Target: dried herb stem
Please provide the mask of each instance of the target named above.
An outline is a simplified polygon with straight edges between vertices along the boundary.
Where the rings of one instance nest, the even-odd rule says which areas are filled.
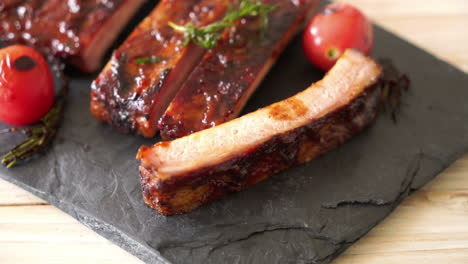
[[[38,124],[29,127],[21,128],[12,128],[1,131],[0,133],[20,132],[25,134],[29,137],[26,140],[15,147],[2,157],[1,163],[8,168],[13,167],[18,161],[27,159],[48,146],[55,136],[62,116],[65,100],[68,93],[68,84],[66,83],[58,96],[57,95],[56,101],[51,109],[46,116],[44,116]]]
[[[383,75],[380,84],[382,88],[382,93],[380,105],[382,111],[386,111],[390,112],[392,120],[397,123],[397,118],[398,112],[402,103],[402,98],[404,92],[408,91],[411,83],[409,77],[405,74],[400,72],[395,66],[390,59],[380,59],[379,62],[383,69]]]

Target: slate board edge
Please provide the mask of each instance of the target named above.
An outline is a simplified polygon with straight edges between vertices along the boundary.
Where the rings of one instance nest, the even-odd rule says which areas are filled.
[[[408,190],[401,192],[399,196],[398,195],[392,203],[390,211],[367,230],[364,234],[353,241],[348,243],[345,243],[333,253],[325,258],[319,261],[318,263],[326,264],[332,261],[340,255],[347,249],[356,242],[366,235],[376,226],[382,221],[390,215],[401,203],[403,201],[413,193],[417,191],[423,187],[431,181],[449,167],[455,162],[468,152],[468,147],[465,147],[462,151],[456,152],[450,157],[448,162],[443,165],[443,167],[428,178],[429,180],[422,186],[418,188],[412,188],[412,184],[414,180],[414,177],[408,184]],[[383,26],[373,23],[374,29],[377,28],[377,30],[383,31],[384,33],[392,35],[393,37],[407,45],[417,49],[436,60],[440,63],[444,64],[449,67],[451,71],[456,71],[463,74],[467,75],[468,74],[456,66],[444,60],[438,56],[431,53],[424,48],[412,43],[408,40],[392,32]],[[330,1],[324,1],[328,4]]]
[[[71,216],[85,226],[128,252],[146,263],[164,264],[168,264],[170,263],[155,250],[147,245],[145,245],[118,229],[99,219],[87,213],[78,207],[68,202],[62,202],[50,195],[10,177],[0,174],[0,178],[12,183],[48,202],[52,205]]]
[[[161,263],[165,264],[170,262],[160,255],[158,251],[141,242],[136,239],[129,236],[125,233],[94,216],[87,213],[85,211],[74,205],[66,202],[62,202],[52,196],[1,173],[0,177],[24,189],[45,200],[71,216],[95,232],[109,240],[113,243],[129,252],[146,263]],[[374,224],[361,236],[352,241],[346,241],[334,252],[325,258],[321,259],[319,263],[329,263],[344,251],[351,245],[365,235],[374,227],[384,219],[407,197],[416,189],[412,189],[410,181],[408,190],[402,193],[392,202],[391,207],[388,213]],[[403,42],[407,45],[417,48],[429,56],[450,67],[452,71],[457,71],[466,75],[462,70],[438,57],[433,55],[426,50],[415,45],[399,36],[392,33],[386,29],[378,25],[373,25],[386,33],[390,34],[395,38]],[[463,151],[456,152],[450,157],[448,162],[443,165],[440,170],[436,172],[427,179],[432,179],[458,159],[468,150],[466,147]]]
[[[74,218],[90,229],[136,257],[146,263],[165,264],[170,264],[170,262],[160,255],[158,251],[144,244],[129,236],[125,233],[98,218],[87,213],[83,210],[73,204],[61,201],[37,189],[23,183],[11,177],[0,174],[0,178],[14,184],[48,202]],[[409,189],[402,192],[392,201],[391,208],[388,213],[374,224],[361,236],[350,242],[345,242],[332,254],[321,260],[317,263],[329,263],[337,257],[358,240],[363,237],[391,213],[401,202],[418,189],[411,189],[412,179],[408,184]],[[466,151],[455,153],[447,164],[433,175],[431,179],[438,175],[462,156]]]

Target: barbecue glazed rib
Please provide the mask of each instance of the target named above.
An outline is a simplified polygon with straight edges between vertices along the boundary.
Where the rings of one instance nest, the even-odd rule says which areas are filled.
[[[135,30],[121,46],[114,53],[111,59],[92,86],[91,99],[91,111],[97,119],[108,123],[119,131],[126,133],[138,133],[146,137],[153,137],[157,131],[157,122],[177,92],[182,83],[200,60],[206,51],[204,48],[191,44],[181,47],[185,35],[175,32],[167,23],[172,22],[181,25],[192,23],[196,26],[202,26],[213,22],[221,18],[225,13],[227,6],[227,0],[190,0],[186,1],[172,0],[162,0],[155,9]],[[152,63],[138,63],[139,59],[151,60],[152,58],[159,61]]]
[[[101,65],[102,58],[107,49],[116,38],[123,27],[146,0],[113,0],[101,1],[89,0],[75,1],[53,0],[8,0],[0,2],[0,43],[9,44],[23,43],[34,47],[44,54],[66,57],[69,62],[86,72],[96,71]]]
[[[371,123],[376,114],[381,92],[380,86],[376,85],[381,73],[380,67],[371,59],[356,51],[348,49],[323,79],[302,92],[292,97],[215,127],[201,131],[173,141],[160,142],[151,147],[142,146],[137,157],[141,162],[140,171],[141,185],[144,199],[147,204],[165,215],[180,214],[190,211],[202,204],[215,200],[230,192],[239,191],[271,176],[279,171],[311,160],[333,149],[347,140]]]
[[[281,52],[300,28],[304,20],[317,4],[317,0],[309,0],[299,3],[289,0],[267,0],[262,2],[269,5],[279,5],[278,9],[269,14],[269,23],[262,39],[259,35],[258,18],[247,19],[226,31],[215,47],[206,54],[200,64],[196,67],[171,103],[159,122],[159,128],[163,139],[172,139],[184,136],[194,132],[218,125],[237,117],[248,99],[258,86],[263,78],[272,66]]]

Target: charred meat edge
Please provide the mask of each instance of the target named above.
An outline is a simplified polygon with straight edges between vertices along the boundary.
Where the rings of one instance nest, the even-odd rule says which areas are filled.
[[[149,205],[165,215],[179,214],[188,212],[203,204],[216,200],[231,192],[236,192],[267,178],[282,170],[311,160],[339,146],[370,124],[376,115],[382,88],[376,84],[381,74],[381,67],[371,59],[354,50],[347,50],[335,65],[323,79],[297,95],[215,127],[201,131],[173,141],[159,142],[152,147],[142,146],[137,157],[141,161],[140,172],[141,186],[145,202]]]
[[[263,38],[259,38],[258,25],[258,19],[252,18],[225,31],[217,46],[208,52],[194,70],[177,94],[160,120],[158,125],[163,139],[167,140],[181,137],[225,122],[237,117],[249,98],[256,89],[275,62],[281,52],[301,27],[306,17],[312,13],[319,1],[314,0],[308,0],[296,5],[289,0],[268,0],[263,2],[272,5],[279,5],[278,9],[270,14],[269,24]]]
[[[113,127],[123,133],[138,133],[146,137],[154,137],[158,130],[157,122],[187,77],[207,50],[194,44],[181,47],[185,35],[176,32],[169,26],[168,22],[179,24],[193,23],[197,26],[209,24],[221,18],[225,13],[228,1],[218,0],[194,0],[186,1],[162,0],[153,11],[134,31],[121,46],[114,53],[112,58],[92,85],[91,100],[91,112],[100,121],[109,123]],[[136,59],[147,57],[164,58],[159,63],[136,63]]]

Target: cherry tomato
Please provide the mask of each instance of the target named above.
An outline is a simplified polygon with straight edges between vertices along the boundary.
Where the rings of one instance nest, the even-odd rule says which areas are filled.
[[[49,67],[42,55],[29,47],[19,45],[15,45],[4,48],[0,50],[0,120],[10,125],[19,126],[29,125],[37,122],[48,113],[54,102],[54,89],[53,78]]]
[[[310,62],[323,71],[327,71],[334,65],[336,61],[346,49],[351,48],[359,50],[369,56],[373,43],[373,30],[372,25],[366,16],[361,13],[358,9],[350,5],[342,3],[333,3],[325,7],[321,12],[314,16],[307,26],[303,36],[303,49],[306,56]]]

